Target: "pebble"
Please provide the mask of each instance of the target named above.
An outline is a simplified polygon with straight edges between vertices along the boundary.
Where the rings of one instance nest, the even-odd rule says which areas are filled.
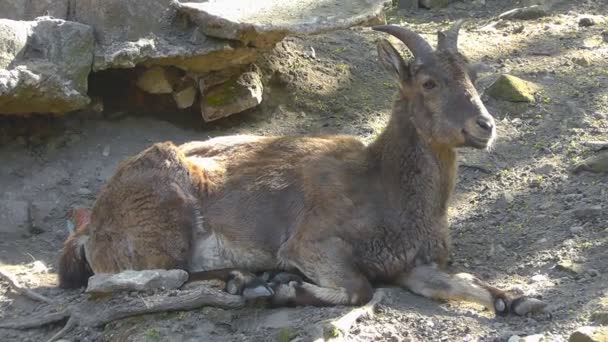
[[[576,57],[572,58],[572,62],[580,66],[587,67],[591,65],[589,58],[582,56],[584,57]]]
[[[102,153],[102,154],[104,157],[108,157],[110,154],[110,146],[108,145],[106,145],[103,150]]]
[[[580,19],[579,20],[578,25],[582,27],[589,27],[595,25],[595,21],[593,18],[589,17],[584,17]]]
[[[583,232],[584,230],[582,226],[574,226],[569,229],[571,233],[575,234],[579,234]]]
[[[548,280],[548,279],[545,275],[539,274],[531,277],[531,280],[534,282],[540,282]]]

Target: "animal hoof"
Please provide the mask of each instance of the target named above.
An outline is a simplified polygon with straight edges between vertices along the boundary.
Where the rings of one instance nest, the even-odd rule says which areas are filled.
[[[530,313],[535,313],[546,312],[547,304],[539,299],[527,297],[521,297],[514,300],[511,305],[511,311],[520,316],[524,316]]]
[[[259,284],[258,286],[252,287],[246,287],[243,291],[243,297],[248,300],[262,298],[268,298],[274,296],[274,291],[269,287],[263,284]]]

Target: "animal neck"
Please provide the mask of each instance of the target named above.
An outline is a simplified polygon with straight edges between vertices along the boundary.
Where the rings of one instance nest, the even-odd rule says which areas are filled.
[[[374,176],[379,178],[388,197],[388,203],[392,206],[396,205],[405,208],[413,208],[417,210],[423,210],[430,214],[443,216],[447,215],[447,205],[453,189],[457,169],[456,156],[454,149],[448,146],[435,144],[425,139],[418,131],[410,119],[411,108],[406,100],[398,100],[395,104],[392,117],[384,131],[368,148],[370,163]],[[412,200],[417,201],[421,206],[411,206]]]

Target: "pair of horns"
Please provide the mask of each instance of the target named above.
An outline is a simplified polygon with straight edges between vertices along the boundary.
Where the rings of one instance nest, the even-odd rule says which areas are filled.
[[[417,59],[422,59],[433,53],[433,48],[418,33],[402,27],[394,25],[382,25],[373,27],[374,30],[384,32],[394,36],[403,42]],[[464,20],[462,19],[456,22],[449,30],[438,32],[438,50],[450,50],[457,51],[458,35]]]

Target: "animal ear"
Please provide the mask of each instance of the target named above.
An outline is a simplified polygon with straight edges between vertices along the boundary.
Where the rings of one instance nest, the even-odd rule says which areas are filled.
[[[377,44],[378,57],[382,66],[400,83],[409,79],[409,69],[406,63],[400,54],[387,39],[380,39]]]

